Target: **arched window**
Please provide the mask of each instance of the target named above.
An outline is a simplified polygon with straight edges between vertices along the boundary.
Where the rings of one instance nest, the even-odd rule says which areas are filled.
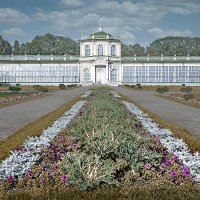
[[[85,48],[85,56],[90,56],[90,48],[88,44]]]
[[[114,69],[111,71],[111,80],[112,82],[116,82],[117,80],[117,71],[118,70]]]
[[[99,56],[103,56],[103,46],[102,45],[98,45],[98,54]]]
[[[112,45],[111,48],[111,56],[115,56],[116,54],[116,49],[115,45]]]
[[[87,68],[85,68],[84,71],[84,82],[86,82],[86,83],[91,81],[91,79],[90,70]]]

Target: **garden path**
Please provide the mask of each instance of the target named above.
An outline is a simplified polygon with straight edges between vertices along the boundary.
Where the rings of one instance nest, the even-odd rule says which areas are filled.
[[[120,87],[116,88],[115,87],[115,91],[124,95],[128,96],[140,105],[154,113],[158,115],[163,119],[180,127],[185,128],[193,134],[199,137],[200,137],[200,109],[185,105],[155,96],[156,92],[150,91],[140,91],[128,89]]]
[[[71,100],[75,97],[84,93],[88,91],[89,87],[78,87],[80,88],[76,88],[69,90],[60,90],[51,92],[50,91],[48,96],[41,98],[18,104],[3,108],[0,109],[0,139],[2,138],[3,139],[15,132],[18,129],[53,111],[65,104]]]

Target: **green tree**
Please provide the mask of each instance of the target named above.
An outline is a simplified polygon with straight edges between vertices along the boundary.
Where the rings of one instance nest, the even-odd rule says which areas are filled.
[[[2,38],[2,36],[0,36],[0,55],[8,55],[12,53],[12,48],[10,43]]]
[[[79,50],[78,43],[75,41],[69,38],[61,36],[55,36],[49,33],[45,34],[47,35],[37,36],[29,43],[27,43],[23,46],[23,50],[22,51],[27,54],[38,55],[36,54],[47,55],[53,54],[56,55],[61,55],[65,54],[72,55],[77,55]]]
[[[13,45],[12,48],[12,53],[16,55],[19,55],[21,50],[20,44],[18,40],[15,40]]]

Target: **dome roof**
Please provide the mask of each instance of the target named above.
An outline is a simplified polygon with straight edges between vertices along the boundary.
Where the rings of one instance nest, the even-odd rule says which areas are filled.
[[[111,37],[112,37],[112,35],[108,33],[101,31],[100,32],[96,32],[90,35],[88,38],[99,39],[103,38],[108,39]]]
[[[98,32],[96,32],[90,35],[86,38],[84,39],[82,35],[82,40],[81,40],[82,42],[86,41],[97,40],[106,40],[110,41],[121,42],[119,37],[114,37],[110,34],[103,31],[102,21],[100,19],[100,23]]]

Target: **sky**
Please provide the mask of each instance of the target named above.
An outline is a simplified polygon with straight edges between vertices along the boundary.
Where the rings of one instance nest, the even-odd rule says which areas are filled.
[[[98,31],[99,24],[99,20],[102,19],[103,29],[114,36],[120,36],[123,43],[130,44],[140,43],[141,45],[146,46],[155,39],[167,36],[181,36],[200,37],[200,0],[0,0],[0,35],[11,43],[17,40],[24,43],[29,42],[37,35],[43,35],[47,33],[51,33],[56,35],[69,37],[75,40],[81,39],[83,33],[84,38],[92,33]]]

